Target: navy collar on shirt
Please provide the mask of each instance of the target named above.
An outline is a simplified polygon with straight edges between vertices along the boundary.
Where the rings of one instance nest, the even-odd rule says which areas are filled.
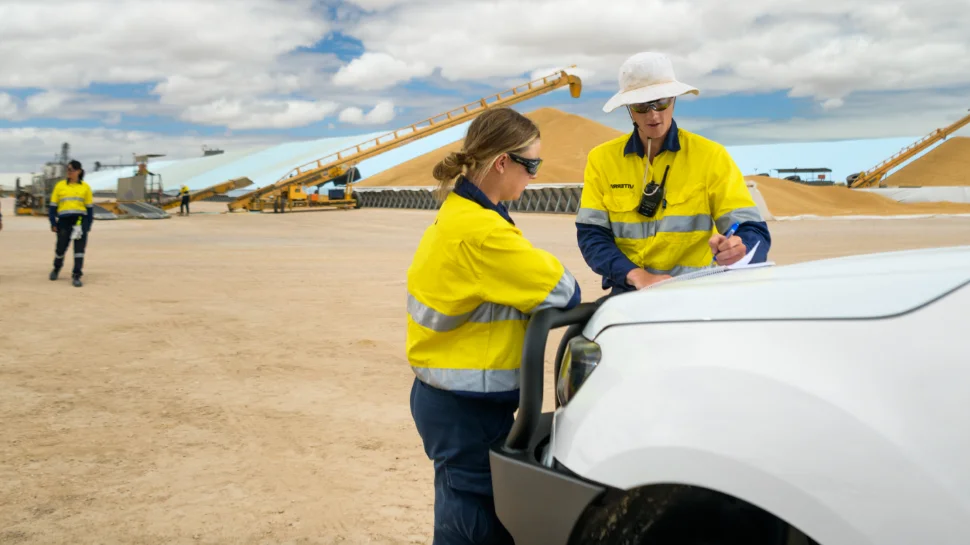
[[[502,203],[492,203],[488,197],[472,182],[463,175],[462,175],[455,186],[454,193],[462,197],[477,203],[483,207],[492,210],[496,212],[512,225],[516,225],[510,216],[507,209]]]
[[[671,125],[658,153],[665,151],[669,151],[676,152],[681,150],[678,134],[678,128],[675,120],[671,120]],[[645,151],[642,140],[639,138],[637,129],[635,127],[624,149],[624,155],[635,153],[641,158],[645,156]]]

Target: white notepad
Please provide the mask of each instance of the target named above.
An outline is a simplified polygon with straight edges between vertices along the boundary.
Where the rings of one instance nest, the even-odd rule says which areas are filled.
[[[733,270],[757,268],[775,265],[774,262],[768,261],[761,263],[752,264],[751,262],[760,243],[759,240],[750,251],[749,250],[743,258],[737,262],[731,265],[713,265],[693,272],[680,275],[654,283],[642,289],[647,289],[670,282],[687,280],[722,273]]]

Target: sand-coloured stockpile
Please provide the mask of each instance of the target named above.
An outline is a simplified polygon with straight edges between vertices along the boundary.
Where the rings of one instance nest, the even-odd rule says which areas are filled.
[[[542,145],[540,154],[544,161],[538,176],[532,183],[538,184],[559,183],[582,183],[587,154],[595,146],[622,135],[620,131],[582,117],[551,108],[542,108],[526,115],[540,127]],[[433,167],[451,152],[459,151],[463,142],[459,140],[360,181],[357,186],[385,187],[406,186],[434,186],[438,183],[432,176]]]
[[[893,215],[940,214],[970,213],[970,204],[951,203],[947,202],[935,203],[902,203],[877,194],[850,189],[843,186],[821,186],[815,187],[776,178],[761,176],[746,176],[747,179],[755,182],[773,216],[791,216],[808,215],[829,216],[874,215],[886,216]]]
[[[897,187],[902,186],[918,187],[923,186],[970,186],[970,137],[952,137],[936,147],[921,157],[905,166],[885,179],[885,185]]]

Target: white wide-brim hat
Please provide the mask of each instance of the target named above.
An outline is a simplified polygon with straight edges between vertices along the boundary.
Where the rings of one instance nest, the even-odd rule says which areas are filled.
[[[670,60],[663,54],[651,52],[644,52],[633,55],[621,65],[618,76],[620,91],[608,100],[603,108],[603,112],[610,112],[621,106],[653,101],[661,98],[674,97],[690,93],[697,95],[699,91],[694,87],[677,80]]]

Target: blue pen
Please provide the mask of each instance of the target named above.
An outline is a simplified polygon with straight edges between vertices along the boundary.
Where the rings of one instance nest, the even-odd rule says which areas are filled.
[[[734,222],[730,227],[726,233],[724,233],[725,238],[729,238],[734,235],[739,226],[738,222]],[[716,261],[716,256],[715,254],[712,261],[712,266]]]

